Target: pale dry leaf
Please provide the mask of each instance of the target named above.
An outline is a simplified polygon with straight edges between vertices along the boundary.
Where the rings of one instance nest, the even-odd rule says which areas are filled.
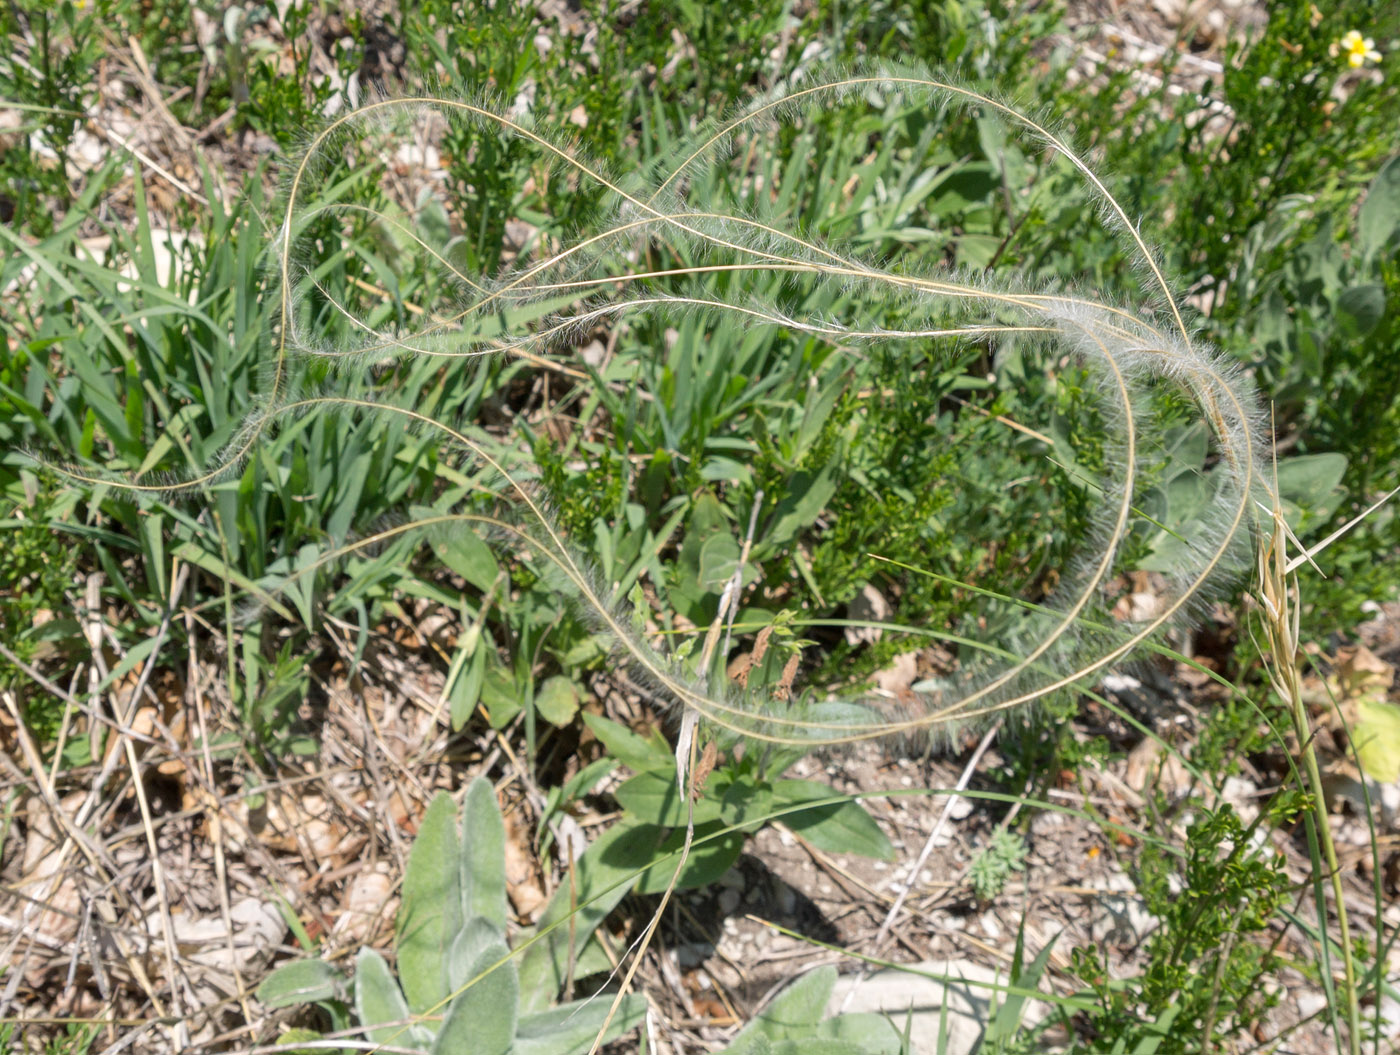
[[[887,621],[892,613],[891,605],[881,592],[872,584],[866,584],[848,606],[848,616],[851,620],[877,622]],[[880,628],[867,626],[847,626],[844,631],[847,642],[852,645],[875,642],[881,639],[883,632]]]
[[[41,900],[46,908],[30,917],[36,930],[51,942],[69,941],[77,931],[82,905],[82,896],[73,867],[73,854],[63,854],[64,834],[55,823],[51,810],[40,795],[32,795],[26,804],[27,833],[18,888],[30,896]],[[86,798],[85,793],[75,791],[59,801],[59,806],[71,820]]]
[[[888,666],[876,673],[873,679],[877,689],[881,694],[898,699],[908,694],[912,685],[918,677],[918,652],[912,651],[896,655]]]
[[[340,916],[333,931],[338,939],[348,944],[364,943],[374,932],[383,930],[385,922],[392,919],[396,911],[397,900],[394,896],[395,884],[387,872],[385,864],[381,863],[374,870],[360,873],[352,878],[346,887]]]
[[[505,817],[506,836],[504,853],[508,895],[518,917],[525,922],[532,921],[548,899],[536,872],[529,831],[519,820],[515,812]]]

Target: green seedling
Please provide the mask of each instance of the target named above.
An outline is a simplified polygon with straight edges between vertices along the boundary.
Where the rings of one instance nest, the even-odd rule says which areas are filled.
[[[968,878],[978,898],[984,901],[990,900],[996,897],[1014,872],[1023,871],[1027,849],[1025,840],[1021,835],[999,827],[993,835],[990,843],[979,852],[970,865]]]

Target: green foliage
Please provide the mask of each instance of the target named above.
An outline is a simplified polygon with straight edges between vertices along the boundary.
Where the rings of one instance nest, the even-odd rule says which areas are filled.
[[[63,670],[69,660],[63,650],[64,643],[75,641],[81,632],[69,600],[75,590],[76,554],[50,526],[53,520],[66,518],[52,493],[40,493],[31,504],[20,505],[0,525],[8,543],[0,550],[0,626],[6,627],[5,642],[23,662],[40,662],[51,671]],[[32,701],[25,720],[42,740],[53,734],[57,716],[46,709],[58,707],[59,701],[22,692],[20,700]],[[0,658],[0,687],[11,689],[22,675],[5,660]]]
[[[65,1025],[61,1034],[47,1041],[42,1048],[44,1055],[89,1055],[100,1038],[100,1025],[84,1023],[70,1023]],[[0,1025],[0,1055],[26,1055],[39,1049],[29,1046],[25,1037],[16,1038],[14,1025],[8,1022]]]
[[[1099,1005],[1089,1018],[1094,1037],[1113,1038],[1121,1050],[1132,1051],[1137,1044],[1155,1043],[1161,1055],[1198,1051],[1208,1020],[1213,1033],[1206,1043],[1220,1043],[1259,1018],[1279,997],[1260,985],[1280,964],[1276,950],[1250,938],[1266,929],[1291,900],[1284,860],[1266,841],[1256,842],[1257,823],[1246,827],[1228,804],[1213,811],[1201,809],[1188,829],[1183,858],[1152,845],[1143,851],[1137,886],[1148,912],[1161,921],[1147,939],[1145,973],[1124,981],[1114,977],[1102,952],[1093,946],[1072,951],[1074,972],[1088,984]],[[1280,796],[1269,820],[1285,824],[1296,818],[1299,801],[1295,796]]]
[[[397,981],[384,957],[368,946],[358,952],[352,981],[354,1018],[372,1043],[442,1055],[571,1055],[586,1052],[603,1026],[611,1000],[599,999],[548,1008],[558,990],[560,959],[552,938],[524,943],[524,957],[513,956],[508,945],[503,823],[491,784],[479,778],[468,787],[459,827],[452,798],[440,793],[426,811],[410,854],[396,926]],[[314,1002],[329,1012],[337,1029],[347,1014],[342,994],[346,984],[339,970],[322,960],[304,960],[282,965],[260,984],[257,996],[269,1009]],[[585,859],[579,862],[581,907],[551,902],[540,921],[541,930],[567,921],[567,940],[584,943],[615,901],[600,911],[587,903],[596,894]],[[606,1036],[615,1037],[633,1028],[645,1014],[645,998],[634,995],[625,998]],[[313,1039],[309,1031],[299,1031],[294,1040]]]
[[[1344,203],[1323,197],[1315,205],[1300,197],[1282,202],[1249,233],[1236,295],[1249,309],[1231,320],[1228,337],[1277,394],[1275,412],[1280,429],[1298,437],[1298,447],[1315,461],[1329,456],[1344,467],[1337,475],[1343,490],[1319,505],[1301,527],[1317,535],[1354,517],[1400,483],[1400,305],[1400,194],[1400,157],[1389,160],[1372,181],[1353,224]],[[1387,505],[1317,558],[1325,576],[1309,589],[1318,634],[1353,626],[1360,619],[1360,603],[1389,596],[1395,583],[1390,569],[1372,557],[1400,546],[1400,517]],[[1288,460],[1279,462],[1281,486],[1289,476]]]
[[[58,202],[60,215],[73,202],[73,190],[61,159],[68,154],[98,87],[90,72],[103,52],[100,33],[101,21],[96,12],[74,3],[52,3],[47,0],[23,0],[0,8],[0,39],[8,43],[0,49],[0,105],[17,105],[21,122],[13,138],[0,153],[0,223],[22,222],[31,226],[37,235],[50,234],[55,219],[49,202]],[[26,57],[15,44],[22,35],[34,40]]]

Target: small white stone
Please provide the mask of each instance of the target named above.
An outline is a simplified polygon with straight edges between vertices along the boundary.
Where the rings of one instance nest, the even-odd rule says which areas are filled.
[[[949,812],[950,819],[955,820],[962,820],[971,815],[975,807],[973,802],[970,798],[959,796],[953,802]]]
[[[1325,1008],[1327,1003],[1326,998],[1323,994],[1315,992],[1306,992],[1299,995],[1297,999],[1298,1010],[1301,1017],[1308,1018],[1320,1012]]]
[[[1114,694],[1121,694],[1142,688],[1142,683],[1137,679],[1129,675],[1115,674],[1105,675],[1102,681],[1102,685],[1105,691]]]

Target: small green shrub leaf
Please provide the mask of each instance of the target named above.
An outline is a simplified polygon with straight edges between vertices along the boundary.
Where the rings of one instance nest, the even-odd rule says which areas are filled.
[[[396,946],[400,976],[411,1009],[420,1014],[442,1003],[448,994],[446,964],[448,950],[462,924],[459,849],[455,806],[450,795],[441,792],[427,808],[410,852],[403,887],[402,903],[396,921]]]
[[[453,731],[460,730],[471,716],[480,698],[487,667],[487,650],[478,639],[477,645],[465,662],[464,668],[456,673],[450,693],[450,719]]]
[[[462,531],[434,545],[434,552],[444,564],[474,587],[484,592],[493,586],[500,571],[498,563],[486,542],[473,532]]]
[[[459,882],[462,899],[462,920],[468,923],[477,918],[487,921],[503,938],[507,924],[507,888],[505,870],[505,830],[493,787],[486,779],[477,777],[468,788],[463,807]]]
[[[1285,505],[1285,512],[1292,514],[1298,506],[1309,511],[1314,518],[1326,519],[1334,512],[1344,496],[1339,488],[1348,464],[1346,456],[1339,453],[1322,453],[1288,458],[1277,463],[1278,492]],[[1289,515],[1290,523],[1296,523],[1296,516]]]
[[[782,822],[820,849],[836,853],[852,853],[881,860],[893,860],[894,847],[870,814],[855,800],[842,802],[828,803],[782,816]],[[815,781],[786,779],[773,782],[774,806],[833,798],[836,793],[832,788]]]
[[[563,675],[555,675],[546,679],[536,691],[534,701],[537,712],[555,727],[562,727],[568,725],[577,713],[579,702],[578,695],[569,679]]]
[[[711,593],[719,593],[738,568],[741,556],[739,545],[731,535],[723,531],[712,535],[702,544],[699,556],[699,579],[702,586]]]
[[[295,1028],[286,1031],[279,1035],[276,1042],[277,1046],[287,1049],[287,1055],[319,1055],[326,1050],[323,1044],[313,1042],[322,1042],[324,1038],[321,1034],[313,1030],[302,1028]],[[302,1042],[312,1043],[313,1046],[299,1048],[289,1047]]]
[[[258,1000],[268,1008],[272,1009],[334,998],[343,980],[341,972],[323,960],[317,958],[293,961],[278,968],[259,985],[256,993]]]

